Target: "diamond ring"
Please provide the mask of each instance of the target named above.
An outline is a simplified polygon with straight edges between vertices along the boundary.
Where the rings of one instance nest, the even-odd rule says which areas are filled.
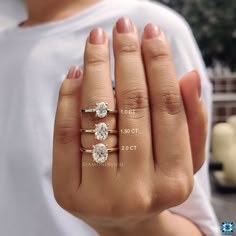
[[[94,133],[95,135],[95,139],[102,141],[107,139],[108,138],[108,134],[114,134],[118,133],[117,130],[110,130],[109,131],[108,126],[110,126],[105,123],[98,123],[100,124],[95,124],[95,129],[80,129],[80,132],[87,133]]]
[[[96,117],[103,118],[107,116],[107,113],[117,113],[117,110],[109,109],[108,108],[108,103],[104,102],[99,102],[101,103],[96,103],[96,108],[92,109],[81,109],[81,112],[84,113],[89,113],[94,112],[96,113]]]
[[[115,152],[119,150],[119,148],[118,147],[112,148],[108,148],[107,145],[103,144],[100,143],[100,144],[93,145],[93,149],[87,149],[81,148],[80,151],[86,153],[91,153],[94,161],[99,164],[101,164],[108,160],[108,153],[113,152]]]

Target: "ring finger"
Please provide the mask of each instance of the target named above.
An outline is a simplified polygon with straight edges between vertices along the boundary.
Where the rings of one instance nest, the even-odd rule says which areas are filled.
[[[98,27],[96,29],[92,30],[86,44],[84,67],[84,78],[82,86],[81,99],[82,109],[94,109],[97,103],[105,102],[108,103],[108,109],[116,109],[111,80],[108,39],[104,31]],[[82,158],[82,182],[98,180],[98,178],[106,180],[108,179],[108,175],[115,174],[117,170],[117,152],[108,153],[108,160],[102,164],[98,164],[95,162],[91,153],[83,153]],[[104,123],[109,125],[109,130],[116,130],[116,114],[108,113],[106,117],[102,118],[96,117],[95,112],[81,113],[81,128],[87,130],[95,130],[95,124],[99,124]],[[86,133],[82,132],[81,137],[81,145],[84,149],[93,150],[93,145],[99,144],[103,144],[107,145],[109,149],[117,147],[117,134],[110,134],[106,140],[95,140],[95,133]]]

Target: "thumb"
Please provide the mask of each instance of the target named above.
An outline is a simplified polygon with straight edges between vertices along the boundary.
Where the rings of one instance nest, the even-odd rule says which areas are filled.
[[[199,73],[196,71],[192,71],[183,76],[179,83],[183,99],[188,125],[191,147],[193,164],[194,172],[195,173],[200,169],[204,162],[205,158],[205,149],[207,133],[207,116],[205,108],[201,100],[201,85]]]

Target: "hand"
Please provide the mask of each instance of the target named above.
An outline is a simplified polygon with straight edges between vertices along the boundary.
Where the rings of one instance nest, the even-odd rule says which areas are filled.
[[[67,79],[63,82],[60,92],[55,123],[53,154],[53,188],[56,200],[61,207],[84,220],[99,232],[116,232],[134,231],[143,222],[150,222],[160,216],[168,209],[184,202],[192,191],[194,174],[204,163],[206,134],[206,115],[200,98],[200,81],[197,72],[191,72],[186,75],[178,83],[171,54],[170,47],[164,34],[159,28],[151,24],[147,25],[144,30],[141,45],[140,44],[135,26],[126,18],[121,18],[113,29],[113,44],[115,59],[115,100],[111,82],[108,38],[102,29],[93,29],[86,43],[83,79],[81,74],[77,80]],[[91,149],[93,145],[102,141],[94,141],[94,134],[80,133],[80,129],[94,129],[94,125],[100,122],[109,123],[109,128],[114,130],[137,129],[137,134],[110,134],[107,140],[103,141],[110,148],[119,146],[119,152],[110,153],[106,165],[94,165],[91,154],[81,153],[80,148]],[[95,104],[102,101],[108,102],[110,108],[119,110],[119,115],[111,114],[102,119],[96,118],[94,113],[80,113],[81,108],[94,108]],[[122,110],[131,110],[136,112],[123,115]],[[136,150],[121,150],[125,147],[136,147]]]

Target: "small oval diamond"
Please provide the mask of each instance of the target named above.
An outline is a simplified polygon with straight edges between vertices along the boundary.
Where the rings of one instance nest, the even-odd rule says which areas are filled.
[[[107,139],[108,135],[108,126],[104,123],[98,123],[100,124],[96,124],[95,131],[95,135],[96,139],[102,141]]]
[[[108,158],[108,151],[106,145],[102,144],[97,144],[93,146],[93,154],[92,152],[93,159],[96,163],[101,164],[105,162]]]
[[[104,102],[99,102],[101,103],[97,103],[96,106],[96,116],[100,118],[103,118],[107,116],[107,104]]]

